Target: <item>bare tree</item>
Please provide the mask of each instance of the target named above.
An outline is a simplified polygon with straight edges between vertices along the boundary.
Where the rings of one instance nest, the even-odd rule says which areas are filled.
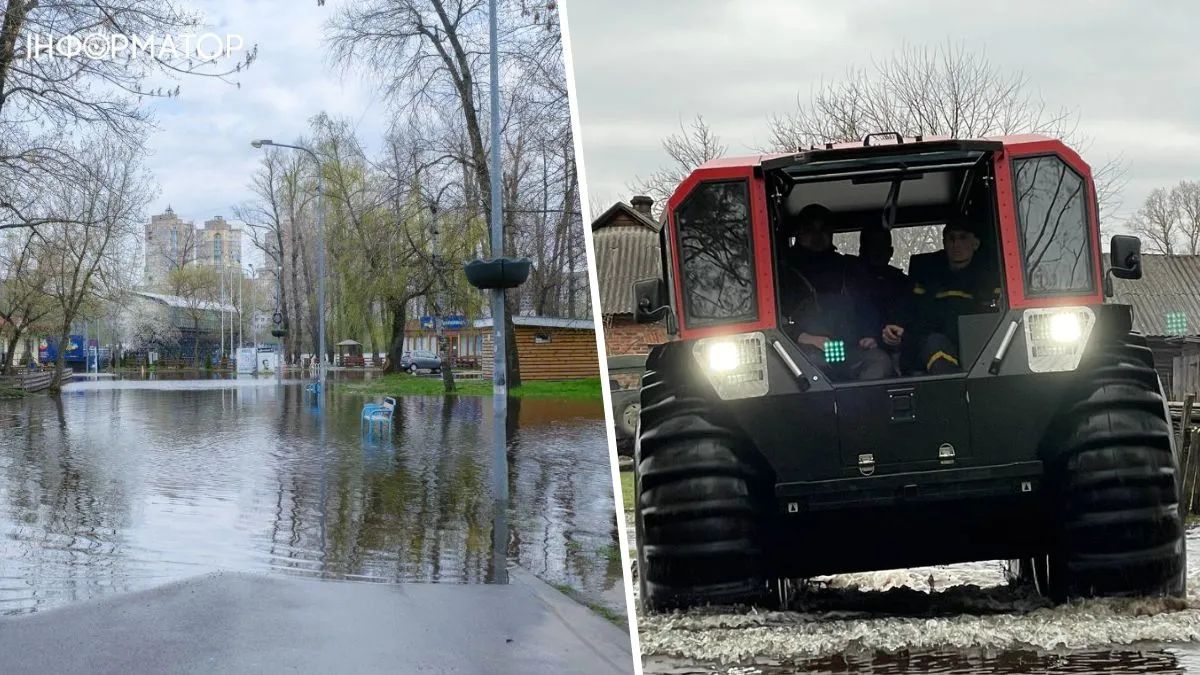
[[[702,115],[697,115],[689,124],[679,123],[679,132],[667,136],[661,144],[671,161],[668,166],[661,168],[644,178],[637,178],[630,187],[635,194],[644,194],[654,199],[656,215],[660,214],[670,196],[691,171],[705,162],[724,155],[729,148],[704,120]]]
[[[1142,206],[1131,218],[1129,224],[1131,230],[1147,240],[1148,251],[1170,255],[1175,253],[1181,229],[1178,210],[1172,200],[1170,191],[1163,188],[1156,188],[1148,194]]]
[[[1148,194],[1139,210],[1130,217],[1127,224],[1132,231],[1145,239],[1148,251],[1170,255],[1175,254],[1200,255],[1200,181],[1185,181],[1168,188],[1156,188]]]
[[[866,68],[852,67],[843,77],[818,84],[805,99],[798,99],[795,112],[770,117],[768,150],[790,152],[825,143],[861,140],[868,132],[895,131],[907,136],[948,136],[954,138],[972,138],[1023,133],[1040,133],[1060,138],[1078,150],[1085,150],[1090,140],[1078,131],[1078,116],[1067,108],[1049,109],[1031,87],[1029,77],[1020,71],[1005,72],[990,62],[983,51],[970,51],[965,45],[949,43],[930,47],[907,46]],[[1120,194],[1126,181],[1125,162],[1118,156],[1093,169],[1102,224],[1106,215],[1120,208]]]
[[[1172,200],[1179,215],[1182,242],[1184,246],[1184,252],[1191,255],[1200,255],[1200,181],[1182,181],[1173,187],[1171,192]]]
[[[218,273],[214,267],[191,265],[170,271],[168,282],[172,293],[183,302],[182,311],[192,323],[192,340],[193,344],[192,357],[193,366],[198,366],[201,334],[201,322],[210,314],[221,311],[218,304],[220,282]]]
[[[0,227],[24,227],[53,222],[77,222],[79,215],[46,212],[50,201],[29,199],[26,187],[69,174],[78,160],[67,145],[73,133],[81,129],[100,129],[114,141],[137,143],[152,118],[141,102],[147,98],[178,96],[181,86],[150,88],[149,81],[194,76],[219,78],[237,86],[236,75],[255,61],[256,49],[250,47],[238,61],[211,48],[187,50],[190,35],[202,27],[202,15],[172,0],[94,0],[86,3],[72,0],[8,0],[0,27]],[[51,37],[59,44],[115,44],[120,40],[170,39],[180,48],[145,50],[134,59],[128,54],[97,58],[85,49],[57,49],[47,53],[44,43]]]
[[[66,344],[72,324],[90,308],[105,298],[115,296],[128,279],[140,218],[150,196],[148,178],[140,165],[141,147],[118,143],[114,138],[86,138],[77,150],[83,171],[65,184],[51,205],[55,212],[79,214],[79,222],[40,225],[35,232],[38,240],[35,256],[48,275],[47,294],[55,305],[55,313],[60,322],[58,328],[59,345]],[[60,348],[52,387],[57,390],[61,385],[65,351]]]
[[[293,248],[296,241],[292,216],[304,210],[294,202],[301,197],[300,183],[301,158],[272,149],[263,154],[259,167],[252,176],[250,187],[258,199],[235,208],[235,216],[246,224],[252,245],[264,254],[272,277],[276,278],[277,298],[277,310],[281,315],[282,323],[289,331],[284,340],[285,360],[295,353],[303,326],[298,312],[294,312],[289,300],[297,295],[295,280],[299,252]]]

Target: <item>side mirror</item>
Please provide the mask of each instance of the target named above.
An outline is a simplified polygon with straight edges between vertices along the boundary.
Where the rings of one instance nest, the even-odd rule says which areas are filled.
[[[634,317],[636,323],[654,323],[670,313],[670,309],[667,305],[667,290],[663,278],[654,278],[637,281],[633,283]]]
[[[1142,275],[1140,256],[1140,240],[1137,236],[1123,235],[1114,235],[1111,240],[1110,247],[1110,266],[1113,276],[1123,279],[1140,279]]]

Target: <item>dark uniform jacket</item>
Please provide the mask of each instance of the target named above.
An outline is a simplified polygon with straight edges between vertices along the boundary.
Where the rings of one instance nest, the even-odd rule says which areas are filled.
[[[904,317],[904,308],[910,300],[912,295],[913,282],[903,271],[890,265],[878,267],[868,265],[860,258],[855,258],[863,270],[866,286],[864,293],[865,299],[871,306],[879,323],[875,337],[878,339],[882,332],[883,326],[892,323],[899,323]]]
[[[998,276],[976,256],[970,264],[960,270],[951,269],[943,251],[940,256],[918,261],[915,255],[910,266],[912,282],[911,302],[901,312],[906,315],[901,324],[909,331],[921,335],[942,333],[958,344],[958,316],[993,311],[999,293]]]
[[[855,345],[862,337],[876,337],[875,325],[880,321],[872,305],[865,297],[869,281],[862,267],[856,259],[832,250],[817,254],[797,246],[787,252],[780,275],[783,311],[793,322],[791,329],[793,337],[802,333],[824,336]]]

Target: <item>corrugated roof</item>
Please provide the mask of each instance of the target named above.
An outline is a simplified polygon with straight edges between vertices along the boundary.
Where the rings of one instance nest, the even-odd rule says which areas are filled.
[[[519,315],[511,317],[515,326],[562,328],[589,330],[595,330],[594,320],[590,318],[582,319],[536,316],[524,316]],[[490,328],[494,325],[491,317],[474,320],[473,324],[474,328]]]
[[[600,288],[601,314],[633,314],[632,284],[636,281],[661,276],[658,225],[650,217],[619,201],[592,223],[597,278]]]
[[[214,311],[230,313],[234,313],[238,311],[236,307],[230,304],[206,301],[191,301],[179,296],[143,291],[133,291],[134,294],[163,303],[174,308],[194,308],[207,311]]]
[[[1142,253],[1143,278],[1137,280],[1114,279],[1114,296],[1110,301],[1133,306],[1133,328],[1149,336],[1167,336],[1166,315],[1172,312],[1183,312],[1187,322],[1186,335],[1195,336],[1200,335],[1200,255],[1167,255]],[[1105,259],[1105,270],[1109,264]]]

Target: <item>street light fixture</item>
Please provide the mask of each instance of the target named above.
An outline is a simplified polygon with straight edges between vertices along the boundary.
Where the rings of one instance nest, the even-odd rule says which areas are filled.
[[[314,151],[306,147],[273,142],[269,139],[251,140],[251,146],[257,149],[265,146],[287,148],[307,153],[313,160],[317,167],[317,216],[318,246],[317,265],[318,287],[318,350],[318,403],[323,398],[326,383],[325,356],[326,351],[325,334],[325,263],[324,204],[323,173],[320,159]]]

